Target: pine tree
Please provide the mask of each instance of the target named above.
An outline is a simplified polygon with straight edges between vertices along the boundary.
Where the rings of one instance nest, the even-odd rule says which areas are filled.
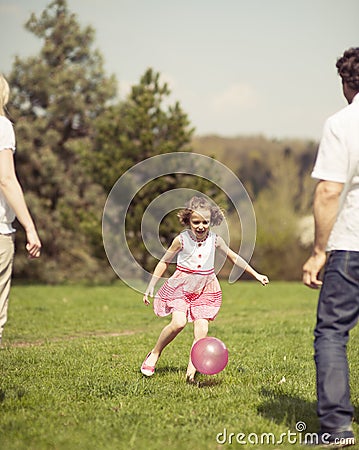
[[[94,181],[85,169],[84,159],[92,150],[95,120],[103,114],[116,92],[116,78],[104,76],[102,55],[92,48],[94,40],[94,31],[91,27],[81,28],[75,15],[69,11],[66,0],[54,0],[37,18],[33,13],[24,27],[43,41],[39,55],[24,59],[16,57],[9,79],[12,91],[9,109],[15,124],[17,139],[16,161],[19,178],[23,186],[31,210],[35,218],[43,244],[43,257],[37,264],[28,264],[20,251],[16,259],[15,274],[21,277],[32,277],[38,281],[57,282],[87,278],[94,280],[103,278],[105,268],[101,236],[101,217],[105,199],[105,193],[102,187]],[[19,235],[18,246],[23,246]]]
[[[97,182],[103,185],[108,193],[118,179],[129,169],[138,163],[152,157],[165,154],[191,151],[191,142],[193,131],[186,113],[182,109],[178,101],[171,105],[169,98],[171,92],[166,83],[160,81],[160,74],[149,67],[140,79],[139,83],[133,86],[130,94],[126,100],[110,108],[105,115],[101,116],[97,122],[97,140],[92,158],[89,162],[89,169],[94,175]],[[153,180],[144,186],[133,198],[126,214],[126,242],[135,258],[141,266],[148,270],[152,269],[157,260],[151,256],[145,247],[141,227],[141,219],[146,209],[151,202],[163,194],[171,190],[181,188],[188,188],[202,192],[215,200],[223,199],[223,195],[219,194],[219,189],[209,181],[195,176],[177,173],[178,167],[169,168],[168,174]],[[171,211],[171,205],[167,205],[168,214],[162,221],[160,227],[160,237],[165,248],[169,245],[171,241],[181,228],[176,215],[176,210]],[[153,223],[153,230],[149,230],[150,235],[159,224]],[[119,228],[114,224],[114,233]]]

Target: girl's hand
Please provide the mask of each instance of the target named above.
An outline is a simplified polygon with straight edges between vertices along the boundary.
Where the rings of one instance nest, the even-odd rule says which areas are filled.
[[[268,284],[269,282],[269,280],[267,276],[266,275],[258,274],[257,274],[255,278],[264,286]]]
[[[150,304],[150,301],[148,297],[153,297],[154,292],[154,288],[153,287],[149,287],[144,294],[143,301],[146,306]]]

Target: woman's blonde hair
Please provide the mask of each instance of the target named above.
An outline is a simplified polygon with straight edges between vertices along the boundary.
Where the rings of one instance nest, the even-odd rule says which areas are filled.
[[[0,73],[0,115],[5,115],[5,106],[7,105],[9,98],[10,90],[9,85],[7,81],[4,76]]]

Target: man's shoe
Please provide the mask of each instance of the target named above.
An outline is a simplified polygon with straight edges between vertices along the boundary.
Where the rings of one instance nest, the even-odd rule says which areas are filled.
[[[318,443],[321,448],[341,448],[355,445],[355,438],[354,434],[352,430],[347,430],[345,431],[336,432],[332,431],[321,431],[319,435],[319,441]]]

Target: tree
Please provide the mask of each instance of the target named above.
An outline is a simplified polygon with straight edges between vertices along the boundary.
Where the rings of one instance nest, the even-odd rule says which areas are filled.
[[[91,27],[81,28],[74,14],[69,11],[66,0],[54,0],[37,18],[33,13],[24,27],[43,41],[39,55],[22,60],[16,57],[9,79],[12,90],[10,114],[16,124],[18,151],[16,155],[17,170],[31,210],[35,218],[43,244],[43,258],[36,264],[28,264],[20,254],[16,259],[15,274],[21,277],[32,277],[38,281],[53,282],[81,279],[101,279],[104,274],[103,253],[101,243],[101,216],[106,195],[101,185],[94,182],[85,169],[83,159],[92,149],[92,138],[94,134],[94,121],[104,113],[109,103],[116,96],[116,81],[114,77],[105,77],[102,58],[98,51],[92,49],[94,31]],[[22,247],[21,239],[17,240]]]
[[[160,81],[160,74],[149,67],[141,78],[139,84],[133,86],[130,94],[126,100],[118,103],[107,109],[106,113],[99,117],[96,122],[97,126],[96,141],[91,158],[88,162],[88,167],[94,175],[96,181],[109,191],[118,178],[133,165],[150,157],[166,153],[181,151],[190,151],[190,144],[193,131],[187,116],[178,102],[165,108],[165,104],[170,94],[167,84]]]
[[[91,159],[88,159],[88,170],[92,173],[97,183],[101,184],[108,193],[118,179],[130,168],[144,160],[159,155],[177,152],[189,152],[193,130],[187,116],[183,111],[179,103],[170,104],[169,99],[170,91],[166,83],[161,82],[159,73],[155,72],[152,68],[148,68],[141,78],[139,83],[133,86],[130,94],[126,100],[115,105],[107,110],[105,114],[98,118],[96,140]],[[176,173],[177,167],[173,167],[173,171],[162,177],[152,180],[136,193],[126,214],[126,237],[127,243],[132,253],[142,267],[151,270],[156,261],[145,248],[141,227],[141,219],[146,208],[152,201],[161,195],[173,189],[188,188],[202,192],[218,201],[224,198],[218,188],[203,178],[189,175]],[[164,247],[168,246],[170,242],[179,230],[178,221],[174,210],[161,223],[160,234]]]
[[[272,279],[289,280],[300,279],[302,262],[306,259],[307,250],[299,243],[301,205],[299,201],[301,189],[301,180],[299,176],[299,166],[296,159],[287,148],[283,150],[282,158],[275,157],[273,161],[268,161],[272,168],[271,177],[267,188],[261,191],[254,203],[257,220],[257,236],[256,247],[253,258],[254,265],[258,267]]]

